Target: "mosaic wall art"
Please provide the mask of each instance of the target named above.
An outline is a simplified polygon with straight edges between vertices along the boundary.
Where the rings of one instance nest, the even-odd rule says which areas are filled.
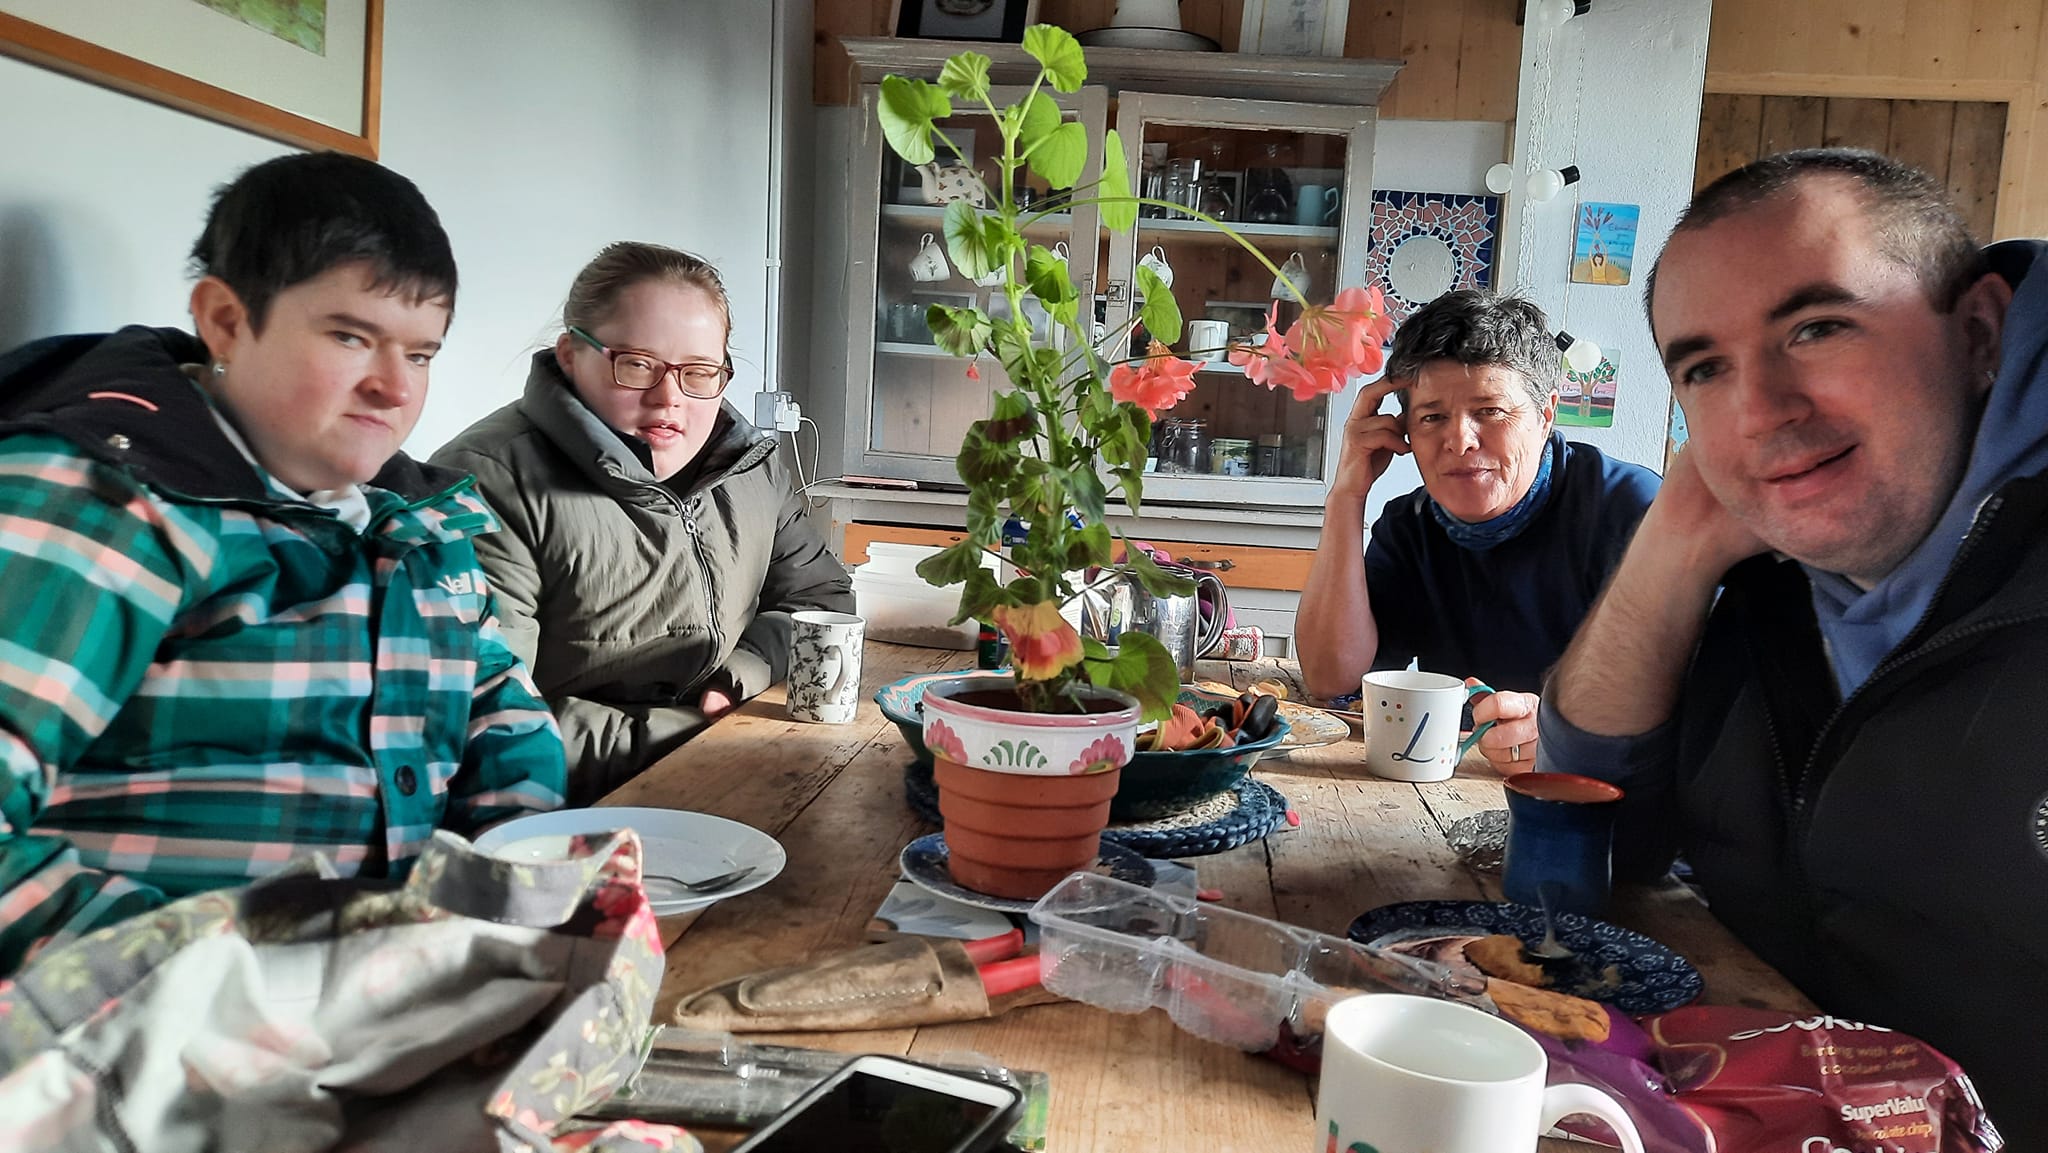
[[[1499,226],[1500,200],[1498,196],[1376,190],[1372,194],[1371,222],[1367,264],[1367,283],[1383,290],[1392,318],[1398,323],[1433,298],[1451,289],[1491,287]]]

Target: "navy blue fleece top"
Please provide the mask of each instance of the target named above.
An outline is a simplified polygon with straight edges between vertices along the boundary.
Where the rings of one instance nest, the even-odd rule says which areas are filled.
[[[1479,678],[1498,690],[1538,692],[1543,675],[1561,656],[1619,560],[1661,482],[1648,468],[1610,459],[1591,446],[1569,441],[1552,431],[1553,490],[1547,504],[1517,536],[1482,552],[1456,545],[1432,515],[1426,490],[1420,489],[1387,504],[1373,526],[1365,556],[1369,597],[1380,638],[1373,669],[1402,668],[1414,657],[1423,670]]]

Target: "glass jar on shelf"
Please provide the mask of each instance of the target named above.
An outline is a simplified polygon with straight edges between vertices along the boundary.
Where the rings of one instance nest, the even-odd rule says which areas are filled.
[[[1202,473],[1208,470],[1210,450],[1206,419],[1191,417],[1168,417],[1160,424],[1157,471],[1168,473]]]
[[[1209,471],[1218,476],[1243,477],[1252,475],[1252,441],[1244,438],[1231,438],[1217,437],[1211,442]]]
[[[1293,202],[1292,180],[1281,165],[1278,142],[1268,142],[1264,165],[1248,169],[1245,178],[1245,196],[1244,219],[1253,223],[1274,224],[1289,221]]]

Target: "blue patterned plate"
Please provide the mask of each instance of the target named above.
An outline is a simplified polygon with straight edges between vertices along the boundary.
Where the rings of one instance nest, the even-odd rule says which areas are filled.
[[[978,907],[1004,912],[1025,913],[1035,906],[1037,899],[1010,899],[966,889],[953,880],[948,865],[948,850],[941,832],[917,838],[902,850],[900,864],[903,876],[913,884],[933,894]],[[1134,851],[1106,839],[1100,843],[1097,871],[1121,881],[1148,887],[1154,883],[1156,875],[1150,862]]]
[[[1605,1003],[1631,1015],[1665,1012],[1695,1001],[1704,990],[1704,979],[1689,962],[1665,946],[1637,932],[1578,914],[1558,913],[1555,920],[1559,941],[1579,955],[1576,960],[1553,971],[1558,991]],[[1390,904],[1364,913],[1347,930],[1351,940],[1382,947],[1426,936],[1509,934],[1528,944],[1541,941],[1544,933],[1542,912],[1516,903],[1461,900],[1432,900]]]

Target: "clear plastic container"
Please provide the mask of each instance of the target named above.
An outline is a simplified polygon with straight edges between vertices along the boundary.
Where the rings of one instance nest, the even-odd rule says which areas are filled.
[[[972,619],[956,626],[948,623],[959,607],[961,586],[934,587],[913,573],[906,575],[870,571],[866,564],[854,570],[853,583],[857,612],[866,622],[864,633],[866,640],[972,652],[976,644],[978,626]]]
[[[1343,939],[1089,873],[1075,873],[1041,898],[1028,915],[1040,928],[1041,981],[1050,992],[1115,1012],[1135,1013],[1159,1006],[1183,1029],[1199,1037],[1249,1051],[1268,1050],[1281,1039],[1283,1024],[1302,1045],[1319,1041],[1327,1008],[1343,998],[1367,992],[1403,992],[1477,1003],[1484,1000],[1484,985],[1434,963],[1388,953]]]

